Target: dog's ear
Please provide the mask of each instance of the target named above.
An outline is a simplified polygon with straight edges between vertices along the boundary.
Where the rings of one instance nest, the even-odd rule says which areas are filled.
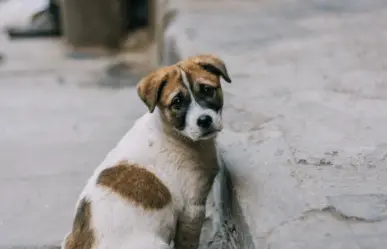
[[[224,62],[219,58],[213,55],[208,54],[206,55],[200,55],[189,58],[191,61],[200,66],[205,70],[209,72],[218,76],[221,76],[226,82],[231,83],[231,80],[228,74],[227,69]]]
[[[154,110],[159,100],[162,89],[165,85],[167,82],[167,75],[165,74],[161,74],[160,72],[156,71],[145,77],[139,82],[137,86],[137,90],[138,94],[142,101],[146,104],[148,108],[151,114]]]

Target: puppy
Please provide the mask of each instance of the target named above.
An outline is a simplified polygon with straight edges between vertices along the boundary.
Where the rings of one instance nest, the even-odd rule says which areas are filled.
[[[76,205],[75,216],[71,232],[62,241],[62,249],[169,249],[173,240],[176,249],[197,249],[205,212],[205,202],[218,168],[215,138],[218,132],[222,130],[222,116],[223,97],[220,82],[220,77],[231,83],[226,67],[222,60],[212,55],[199,55],[187,59],[170,66],[159,69],[141,80],[137,86],[138,94],[150,111],[137,120],[133,126],[110,152],[94,172],[82,192]]]

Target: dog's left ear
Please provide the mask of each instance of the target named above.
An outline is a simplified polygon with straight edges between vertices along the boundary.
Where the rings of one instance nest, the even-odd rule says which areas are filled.
[[[224,62],[219,58],[213,55],[208,54],[210,55],[200,55],[189,58],[191,61],[200,66],[205,70],[209,72],[218,76],[221,76],[226,82],[231,83],[231,80],[228,74],[227,69]]]
[[[148,108],[151,114],[154,110],[156,106],[160,96],[161,91],[164,85],[166,84],[167,80],[167,75],[162,75],[158,72],[156,71],[145,77],[139,82],[137,86],[137,90],[138,94],[142,101],[146,104]]]

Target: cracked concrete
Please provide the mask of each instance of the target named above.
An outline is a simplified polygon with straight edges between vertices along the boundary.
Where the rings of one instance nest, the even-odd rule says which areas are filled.
[[[227,244],[211,243],[212,248],[226,247],[285,249],[383,249],[387,243],[386,199],[387,185],[386,157],[387,90],[386,77],[387,53],[386,44],[387,3],[382,0],[309,0],[295,0],[253,1],[245,0],[181,1],[181,14],[168,33],[167,44],[174,43],[182,57],[198,53],[210,52],[220,55],[227,63],[233,84],[224,86],[226,107],[224,111],[225,129],[219,140],[232,184],[227,183],[227,178],[220,178],[222,189],[213,192],[223,198],[222,213],[230,222],[220,224],[221,236],[231,239]],[[7,201],[0,202],[0,248],[37,248],[43,245],[57,245],[70,223],[74,204],[80,189],[100,158],[94,155],[104,155],[133,122],[145,109],[136,95],[131,81],[123,85],[122,79],[106,79],[105,69],[113,61],[100,58],[79,61],[66,58],[66,51],[57,40],[10,42],[0,36],[1,52],[5,55],[0,68],[0,123],[4,131],[0,145],[3,173],[0,177],[0,196]],[[112,84],[98,84],[106,80],[113,80]],[[5,13],[0,13],[0,21],[6,18]]]
[[[224,154],[234,187],[235,198],[248,228],[238,233],[250,233],[255,248],[285,249],[338,248],[348,249],[365,248],[382,249],[387,243],[387,224],[385,218],[387,207],[384,195],[387,191],[386,131],[387,115],[386,103],[387,97],[387,55],[386,42],[387,4],[384,0],[358,1],[342,0],[338,1],[306,0],[242,1],[222,0],[211,2],[186,0],[181,6],[179,17],[166,34],[166,46],[174,45],[182,57],[200,53],[215,53],[226,61],[233,83],[224,85],[226,107],[224,111],[225,129],[219,140],[225,150]],[[234,211],[233,216],[241,216]]]

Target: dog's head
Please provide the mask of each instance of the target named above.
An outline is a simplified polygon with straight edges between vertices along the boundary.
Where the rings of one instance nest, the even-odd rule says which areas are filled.
[[[162,68],[157,70],[141,80],[137,87],[138,93],[140,97],[148,107],[150,112],[153,112],[156,107],[158,107],[164,121],[182,135],[189,138],[194,141],[212,138],[222,129],[222,118],[223,96],[220,81],[221,76],[226,81],[231,83],[226,67],[223,61],[215,56],[211,55],[198,55],[181,61],[174,65]]]

